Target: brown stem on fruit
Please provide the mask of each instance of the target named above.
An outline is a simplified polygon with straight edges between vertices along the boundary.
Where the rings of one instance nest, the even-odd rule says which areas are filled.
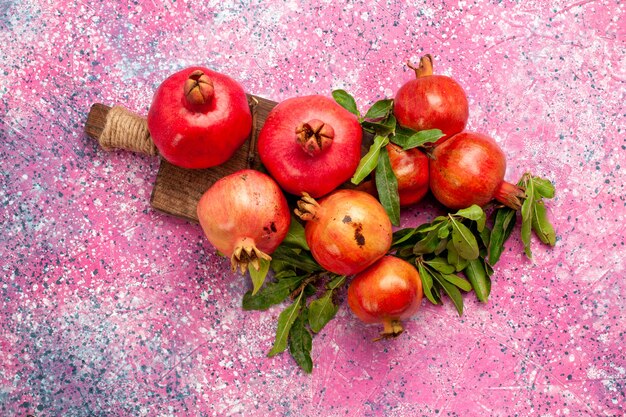
[[[243,238],[235,248],[231,257],[231,268],[234,273],[238,268],[243,275],[248,268],[250,263],[256,270],[260,270],[260,259],[270,261],[271,257],[257,248],[253,240],[249,238]]]
[[[494,197],[496,200],[508,207],[513,209],[517,211],[521,209],[523,199],[525,198],[525,191],[520,187],[514,184],[504,181],[502,183],[496,191]]]
[[[303,191],[303,196],[297,203],[297,208],[294,209],[294,213],[301,219],[305,221],[312,221],[317,219],[317,215],[321,207],[318,202],[307,193]]]
[[[209,103],[212,99],[214,95],[214,86],[212,80],[201,70],[194,70],[189,76],[184,85],[184,94],[189,103],[193,105],[201,105]]]
[[[411,69],[415,71],[416,78],[424,77],[428,76],[433,75],[433,60],[431,54],[427,54],[422,56],[420,60],[419,66],[416,66],[409,61],[407,61],[407,66]]]
[[[374,339],[374,341],[378,341],[382,339],[389,339],[394,338],[398,336],[403,333],[404,329],[400,321],[398,320],[387,319],[383,321],[384,328],[380,336]]]
[[[331,125],[325,123],[318,119],[313,119],[307,122],[303,122],[295,129],[296,136],[296,140],[305,152],[311,156],[315,156],[320,154],[331,146],[334,138],[334,130]]]

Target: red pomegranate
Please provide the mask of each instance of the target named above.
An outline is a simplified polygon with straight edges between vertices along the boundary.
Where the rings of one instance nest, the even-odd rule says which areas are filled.
[[[263,164],[284,190],[292,194],[301,195],[305,192],[315,198],[325,195],[350,179],[359,163],[362,137],[362,130],[357,118],[330,98],[318,95],[313,95],[288,99],[280,103],[270,112],[259,134],[258,143],[259,156]]]
[[[461,132],[465,127],[469,116],[468,101],[463,88],[453,79],[447,76],[433,74],[433,63],[431,55],[426,55],[421,58],[419,67],[414,67],[409,62],[408,66],[415,71],[416,79],[407,82],[397,91],[394,102],[394,113],[400,125],[418,131],[432,129],[440,129],[445,135],[435,143],[440,144],[455,134]]]
[[[461,132],[433,149],[430,165],[430,189],[437,200],[449,208],[455,210],[466,208],[474,204],[482,206],[495,199],[507,206],[517,210],[522,206],[520,200],[525,196],[524,192],[518,186],[504,181],[504,177],[506,169],[506,161],[504,153],[492,138],[483,134],[468,132]]]
[[[163,158],[175,165],[186,168],[206,168],[222,164],[227,161],[246,140],[251,132],[252,118],[246,95],[242,87],[234,80],[227,76],[202,67],[191,67],[178,72],[167,78],[156,90],[147,118],[148,128],[153,141]]]

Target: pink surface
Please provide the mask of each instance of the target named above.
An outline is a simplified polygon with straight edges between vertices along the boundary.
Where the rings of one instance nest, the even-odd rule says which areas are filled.
[[[0,175],[2,213],[0,259],[0,414],[10,416],[155,415],[252,416],[510,416],[624,416],[626,395],[624,248],[626,141],[624,114],[626,71],[625,4],[618,1],[424,1],[409,7],[398,1],[307,4],[295,1],[189,3],[185,1],[127,3],[27,1],[0,2]],[[484,305],[467,295],[465,316],[459,318],[450,302],[440,308],[426,303],[398,340],[370,343],[380,329],[358,323],[345,306],[313,343],[314,374],[304,375],[287,354],[268,360],[279,307],[266,312],[243,312],[239,305],[249,282],[229,272],[228,261],[216,255],[197,225],[153,211],[148,202],[159,161],[127,153],[105,153],[82,130],[91,103],[122,104],[145,115],[157,84],[174,71],[193,64],[202,64],[237,78],[249,92],[275,100],[344,88],[356,96],[361,108],[392,94],[413,75],[403,64],[408,59],[415,61],[425,52],[435,55],[435,71],[455,77],[466,89],[470,102],[469,128],[495,136],[509,158],[507,178],[515,182],[527,169],[556,183],[557,196],[548,206],[559,237],[554,250],[534,243],[534,261],[523,258],[520,240],[513,238],[496,269],[490,303]],[[404,225],[414,224],[435,214],[426,204],[404,214]]]

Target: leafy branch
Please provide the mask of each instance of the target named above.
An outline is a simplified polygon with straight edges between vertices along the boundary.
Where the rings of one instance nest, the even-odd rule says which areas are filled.
[[[479,206],[474,205],[445,216],[438,216],[432,221],[414,228],[401,229],[395,232],[392,244],[392,250],[399,257],[415,264],[421,277],[424,294],[432,304],[442,304],[442,294],[446,294],[454,304],[460,316],[463,312],[463,301],[462,292],[469,292],[473,290],[480,301],[487,302],[491,285],[490,280],[493,270],[485,260],[489,243],[489,230],[486,225],[487,216]]]
[[[324,270],[313,258],[306,243],[303,227],[296,219],[292,219],[292,224],[288,236],[274,252],[268,269],[272,271],[272,280],[267,280],[258,288],[253,278],[254,288],[245,294],[242,301],[243,310],[265,310],[271,307],[288,301],[289,303],[279,315],[274,343],[267,356],[273,357],[288,349],[291,356],[305,372],[311,373],[313,364],[310,353],[314,334],[319,333],[329,321],[334,318],[339,308],[337,294],[346,282],[346,277],[337,275]]]

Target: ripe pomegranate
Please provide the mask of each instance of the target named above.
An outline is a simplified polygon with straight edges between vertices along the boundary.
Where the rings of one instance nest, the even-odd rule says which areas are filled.
[[[406,64],[416,73],[416,79],[407,82],[397,91],[394,102],[394,113],[400,125],[417,131],[431,129],[440,129],[445,135],[435,143],[440,144],[455,134],[461,132],[465,127],[469,116],[468,101],[463,88],[453,79],[446,76],[433,74],[433,63],[431,55],[426,55],[421,58],[419,67],[415,67],[410,63]]]
[[[416,148],[405,150],[393,143],[389,143],[386,147],[388,152],[392,170],[397,178],[400,205],[404,207],[414,204],[421,200],[427,194],[429,187],[429,159],[424,152]]]
[[[263,164],[285,191],[300,196],[305,192],[316,198],[329,193],[351,177],[359,164],[362,135],[362,129],[356,117],[331,99],[321,95],[313,95],[288,99],[280,103],[270,112],[259,134],[258,143],[259,156]]]
[[[454,136],[440,145],[434,148],[430,165],[430,187],[437,200],[449,208],[455,210],[465,208],[474,204],[483,206],[493,199],[497,200],[508,207],[518,210],[521,206],[520,199],[524,197],[524,193],[521,188],[504,180],[506,161],[504,153],[492,138],[483,134],[468,132],[463,132]]]
[[[389,255],[382,258],[365,270],[357,274],[349,285],[348,292],[348,303],[350,308],[359,319],[366,323],[382,323],[384,327],[381,338],[395,337],[403,332],[401,321],[414,315],[421,305],[423,294],[421,279],[417,270],[413,265],[399,258]]]
[[[197,204],[197,212],[200,224],[209,242],[223,254],[230,257],[233,270],[239,269],[244,274],[250,262],[258,271],[260,259],[271,260],[270,254],[278,247],[288,233],[291,217],[287,201],[278,185],[267,175],[255,170],[245,169],[222,178],[213,184],[203,195]]]
[[[148,128],[153,141],[163,158],[175,165],[186,168],[206,168],[222,164],[227,161],[246,140],[251,132],[252,118],[246,95],[242,87],[234,80],[227,76],[202,67],[191,67],[175,73],[165,80],[156,91],[147,118]]]
[[[307,194],[297,203],[296,215],[307,222],[305,226],[305,237],[314,259],[324,268],[331,272],[342,275],[352,275],[366,268],[387,253],[391,246],[392,234],[392,226],[389,218],[384,209],[377,199],[365,192],[354,190],[342,189],[336,191],[317,201]]]

